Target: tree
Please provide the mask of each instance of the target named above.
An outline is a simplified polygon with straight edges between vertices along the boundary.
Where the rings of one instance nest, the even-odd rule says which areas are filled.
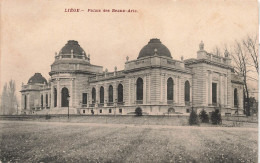
[[[199,115],[200,118],[202,123],[208,123],[209,121],[209,117],[206,111],[204,109],[202,110],[201,111]]]
[[[7,85],[7,83],[5,83],[2,94],[1,99],[1,113],[4,115],[8,115],[13,114],[15,113],[17,108],[16,107],[17,104],[16,89],[15,81],[14,80],[10,80]]]
[[[233,60],[234,71],[235,73],[243,78],[244,88],[243,87],[244,101],[244,106],[246,115],[249,116],[250,114],[250,107],[249,105],[245,106],[245,102],[249,103],[249,96],[248,81],[247,83],[248,77],[248,72],[250,72],[249,65],[250,67],[249,58],[249,57],[245,50],[245,47],[240,42],[236,41],[234,46],[233,48],[233,52],[231,52],[232,62]]]
[[[198,117],[197,113],[195,112],[193,108],[192,109],[192,110],[189,117],[189,124],[191,125],[195,125],[199,124]]]
[[[222,122],[221,115],[219,109],[214,109],[216,110],[212,112],[211,119],[212,124],[215,124],[216,125],[221,123]]]
[[[244,46],[245,46],[247,52],[250,56],[253,63],[252,66],[254,66],[258,74],[259,74],[259,70],[258,63],[259,65],[258,56],[258,38],[257,36],[253,37],[255,36],[249,36],[248,34],[247,38],[242,41]]]
[[[142,109],[139,107],[135,109],[135,112],[136,116],[142,116]]]

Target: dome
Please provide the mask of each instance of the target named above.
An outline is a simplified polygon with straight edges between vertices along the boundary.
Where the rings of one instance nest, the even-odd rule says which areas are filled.
[[[45,84],[43,83],[47,84],[47,80],[40,74],[42,73],[35,73],[34,76],[33,76],[28,80],[28,84]]]
[[[152,40],[151,38],[147,45],[144,46],[141,50],[137,59],[144,57],[150,56],[154,56],[156,54],[159,56],[164,56],[172,58],[171,54],[169,50],[166,46],[161,43],[160,39],[154,38]]]
[[[63,47],[59,53],[60,54],[71,54],[71,53],[73,49],[73,54],[84,55],[86,55],[84,50],[82,49],[78,43],[78,41],[73,40],[69,40],[65,46]]]

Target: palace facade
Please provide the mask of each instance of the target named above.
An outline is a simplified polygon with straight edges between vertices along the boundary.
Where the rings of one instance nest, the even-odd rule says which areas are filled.
[[[71,40],[55,55],[55,59],[52,65],[49,74],[51,78],[48,82],[40,73],[36,73],[31,77],[26,85],[22,84],[21,95],[22,114],[67,114],[69,108],[70,114],[91,114],[112,115],[116,114],[129,115],[134,114],[136,108],[141,108],[143,113],[149,115],[182,114],[189,114],[192,108],[196,110],[204,109],[209,113],[217,108],[221,109],[221,114],[243,114],[243,82],[239,77],[235,75],[233,67],[231,65],[231,60],[228,52],[226,50],[223,56],[214,55],[204,50],[204,42],[200,43],[196,59],[177,60],[173,59],[169,49],[158,39],[151,39],[141,50],[136,60],[129,60],[128,56],[126,57],[125,68],[119,71],[116,66],[113,72],[103,71],[103,66],[91,65],[90,58],[80,46],[77,41]]]

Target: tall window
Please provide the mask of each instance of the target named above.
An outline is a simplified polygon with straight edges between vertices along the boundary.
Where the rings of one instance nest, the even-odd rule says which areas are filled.
[[[83,93],[82,96],[82,104],[87,104],[87,93]]]
[[[118,102],[123,102],[123,86],[124,85],[120,84],[118,86]]]
[[[185,84],[185,102],[189,102],[190,100],[190,85],[189,81],[186,81]]]
[[[173,100],[173,79],[171,78],[170,77],[167,81],[167,100]]]
[[[212,102],[213,104],[217,104],[217,83],[212,83]]]
[[[137,84],[136,89],[136,90],[137,94],[136,92],[137,98],[137,100],[143,100],[143,79],[142,78],[138,78],[137,81],[136,86]]]
[[[61,95],[62,93],[61,102],[61,106],[64,107],[68,107],[69,103],[68,99],[69,93],[68,89],[65,87],[63,89],[62,87]]]
[[[104,87],[102,85],[100,88],[100,103],[103,104],[104,102]]]
[[[94,88],[92,88],[92,104],[96,103],[96,89]]]
[[[238,98],[237,95],[238,97],[237,92],[237,88],[235,88],[234,91],[234,106],[237,107],[238,105]]]
[[[109,102],[113,102],[113,86],[111,84],[109,87],[109,93],[108,91],[109,95],[108,93],[109,97]]]
[[[28,96],[24,95],[24,109],[27,109],[27,97]]]
[[[41,95],[41,107],[43,107],[43,95]]]
[[[57,107],[57,90],[58,89],[54,88],[54,93],[53,91],[54,95],[54,107]]]
[[[46,101],[46,108],[48,105],[48,94],[46,94],[45,99],[46,97],[45,103]]]

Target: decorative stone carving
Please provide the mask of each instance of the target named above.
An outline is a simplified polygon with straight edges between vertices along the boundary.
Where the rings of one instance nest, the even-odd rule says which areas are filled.
[[[201,43],[199,45],[200,50],[204,50],[204,44],[202,40]]]

